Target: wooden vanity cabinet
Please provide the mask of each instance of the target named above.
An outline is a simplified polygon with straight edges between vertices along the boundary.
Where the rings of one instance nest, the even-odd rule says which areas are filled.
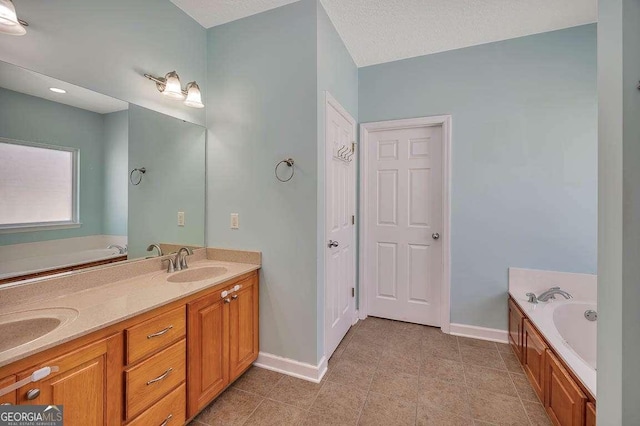
[[[553,424],[559,426],[583,426],[585,423],[585,411],[587,398],[580,388],[560,362],[550,351],[547,355],[546,370],[546,389],[544,402],[545,408]]]
[[[192,417],[205,407],[231,383],[241,375],[258,357],[258,275],[253,275],[211,294],[188,304],[188,356],[189,362],[188,385],[188,418]],[[235,285],[240,285],[240,290],[232,291]]]
[[[596,410],[595,406],[592,402],[588,402],[586,406],[586,413],[585,426],[596,426]]]
[[[523,361],[522,361],[525,372],[528,377],[531,384],[541,401],[544,401],[545,381],[545,360],[548,347],[543,339],[533,326],[529,320],[525,318],[523,328]]]
[[[117,346],[118,336],[113,336],[87,345],[68,353],[42,363],[19,374],[17,379],[21,380],[31,375],[35,370],[47,366],[56,366],[60,370],[37,382],[26,385],[17,390],[17,404],[24,405],[63,405],[64,424],[69,425],[98,426],[108,424],[120,424],[118,401],[113,399],[114,407],[108,407],[107,395],[119,387],[118,372],[112,368],[117,354],[109,349]]]
[[[203,408],[207,406],[209,402],[223,391],[230,382],[229,377],[229,331],[227,305],[231,303],[222,298],[219,291],[190,303],[188,307],[188,357],[189,361],[188,378],[187,412],[189,417],[193,416]]]
[[[205,407],[248,368],[258,357],[258,272],[253,271],[231,280],[79,338],[25,358],[0,368],[0,388],[30,376],[34,371],[46,366],[57,366],[59,370],[37,382],[26,385],[0,398],[0,403],[21,404],[64,405],[64,424],[68,426],[141,426],[152,425],[181,426]]]
[[[508,336],[509,342],[514,352],[520,361],[523,362],[523,335],[524,315],[519,308],[511,298],[508,299],[508,319],[509,323]]]
[[[251,365],[258,357],[259,340],[258,329],[259,331],[258,292],[257,277],[245,281],[244,287],[231,297],[231,302],[229,305],[229,325],[230,329],[229,336],[229,358],[230,380],[232,381],[241,376]]]
[[[0,405],[16,405],[16,392],[14,391],[4,395],[0,396]],[[0,389],[13,384],[17,381],[15,375],[11,375],[11,376],[0,379]]]

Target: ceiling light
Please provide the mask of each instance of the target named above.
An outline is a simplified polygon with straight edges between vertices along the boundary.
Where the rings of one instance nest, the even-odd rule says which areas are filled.
[[[52,87],[48,89],[53,92],[62,94],[67,93],[66,90],[58,88]]]
[[[26,34],[26,29],[23,27],[28,25],[25,21],[18,20],[14,4],[11,0],[0,0],[0,33],[12,35],[22,35]]]
[[[194,81],[187,84],[186,89],[187,93],[187,97],[184,103],[185,105],[196,108],[204,108],[204,104],[202,103],[201,94],[198,84]]]
[[[185,105],[196,108],[204,108],[200,89],[198,85],[195,81],[188,83],[185,90],[182,89],[178,74],[174,71],[166,74],[164,78],[155,76],[148,74],[144,74],[144,77],[156,83],[157,90],[170,99],[183,100]]]

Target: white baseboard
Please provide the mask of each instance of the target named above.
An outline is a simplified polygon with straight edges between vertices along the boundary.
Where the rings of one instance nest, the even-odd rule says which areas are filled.
[[[504,343],[508,343],[508,331],[504,330],[487,328],[469,325],[450,323],[450,334],[463,337],[468,337],[483,340]]]
[[[314,365],[275,355],[263,352],[260,352],[258,358],[254,363],[255,366],[312,382],[319,383],[327,371],[327,361],[325,357],[321,359],[318,365]]]

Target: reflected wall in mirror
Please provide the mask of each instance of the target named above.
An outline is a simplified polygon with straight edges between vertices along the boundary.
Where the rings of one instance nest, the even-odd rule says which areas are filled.
[[[18,277],[31,277],[127,259],[127,202],[128,103],[0,61],[0,283],[14,280]]]
[[[145,168],[146,172],[142,175],[135,173],[132,176],[133,183],[129,181],[129,257],[149,256],[157,253],[150,254],[147,250],[148,246],[155,243],[161,245],[165,254],[175,251],[179,246],[200,247],[204,246],[205,208],[205,167],[206,129],[200,126],[131,104],[129,112],[130,119],[129,136],[129,170]],[[134,186],[140,177],[140,183]]]

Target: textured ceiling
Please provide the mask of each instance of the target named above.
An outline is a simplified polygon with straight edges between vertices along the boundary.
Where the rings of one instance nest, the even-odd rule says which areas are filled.
[[[268,10],[299,1],[297,0],[170,0],[204,27],[208,28],[219,25]]]
[[[364,66],[534,34],[595,22],[597,18],[597,0],[320,0],[358,66]],[[207,28],[294,2],[290,0],[171,0],[179,7]]]

